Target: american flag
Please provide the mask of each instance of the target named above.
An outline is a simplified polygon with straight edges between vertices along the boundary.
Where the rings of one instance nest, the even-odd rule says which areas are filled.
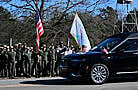
[[[37,33],[36,38],[36,52],[40,51],[39,50],[40,42],[40,37],[44,32],[44,31],[40,17],[39,12],[38,10],[36,13],[36,35]]]

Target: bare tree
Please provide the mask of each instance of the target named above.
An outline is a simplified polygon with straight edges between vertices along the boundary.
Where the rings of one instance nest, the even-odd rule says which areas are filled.
[[[27,23],[33,22],[34,21],[35,13],[37,9],[38,8],[40,12],[42,21],[45,29],[47,30],[47,32],[44,36],[44,39],[47,40],[49,39],[47,38],[53,38],[55,39],[58,34],[61,33],[68,33],[66,32],[70,29],[74,16],[73,17],[74,12],[78,11],[79,12],[87,12],[91,14],[95,11],[102,7],[99,6],[103,5],[101,6],[105,5],[111,1],[113,0],[1,0],[0,2],[3,4],[7,4],[9,7],[12,14],[15,17],[20,20],[22,20]],[[27,29],[23,31],[24,33],[28,32],[28,29]],[[67,36],[66,34],[65,37]],[[70,24],[70,28],[69,26]],[[35,30],[35,27],[34,28]],[[45,39],[46,38],[48,39]]]
[[[36,11],[37,7],[39,8],[41,15],[43,21],[45,21],[55,16],[52,15],[57,12],[61,12],[63,14],[58,15],[58,20],[54,25],[58,24],[66,15],[66,14],[71,12],[74,11],[78,11],[76,10],[81,11],[79,10],[92,12],[98,7],[100,6],[98,5],[104,4],[110,1],[108,0],[17,0],[19,1],[15,0],[2,0],[0,1],[7,4],[11,7],[13,7],[11,11],[12,13],[21,18],[21,17],[28,16],[28,17],[33,15]],[[37,5],[38,3],[38,7]]]

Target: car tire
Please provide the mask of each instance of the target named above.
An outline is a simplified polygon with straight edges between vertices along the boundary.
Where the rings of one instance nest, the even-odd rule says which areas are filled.
[[[103,64],[94,64],[92,67],[90,74],[90,77],[91,79],[94,84],[102,84],[108,80],[109,76],[109,70],[107,66]]]

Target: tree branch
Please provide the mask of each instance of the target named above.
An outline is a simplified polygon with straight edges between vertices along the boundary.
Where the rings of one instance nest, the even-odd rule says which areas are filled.
[[[66,9],[63,13],[59,20],[52,26],[54,26],[58,25],[62,19],[63,19],[66,14],[67,11],[80,4],[84,3],[84,1],[83,0],[81,1],[76,3],[69,7],[68,8],[68,4],[66,8]],[[69,1],[71,0],[67,0]]]

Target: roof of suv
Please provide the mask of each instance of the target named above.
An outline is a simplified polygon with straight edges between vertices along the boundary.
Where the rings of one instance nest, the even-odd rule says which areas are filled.
[[[133,38],[138,37],[138,32],[124,32],[126,33],[117,34],[110,37],[108,38],[123,38],[121,39],[126,38]]]

